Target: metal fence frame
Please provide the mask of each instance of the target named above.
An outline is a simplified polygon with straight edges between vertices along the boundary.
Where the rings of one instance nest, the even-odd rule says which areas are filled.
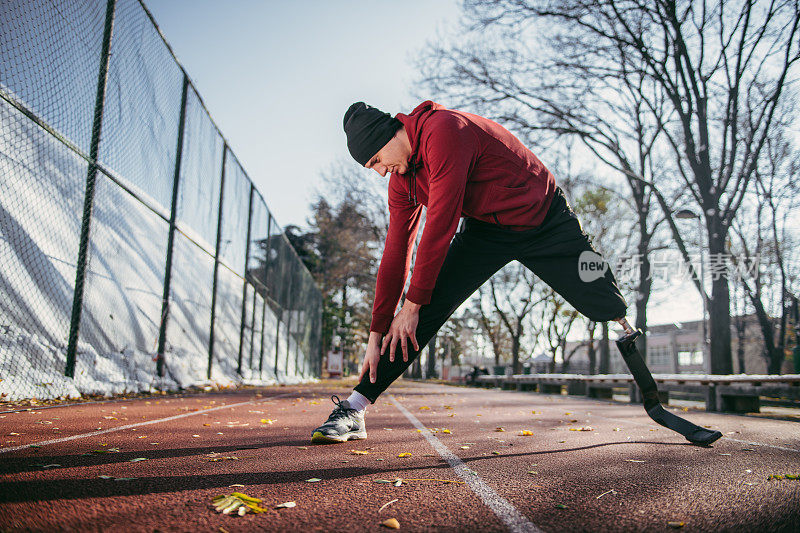
[[[178,67],[183,78],[173,177],[171,202],[168,220],[163,215],[163,206],[151,206],[151,200],[142,197],[100,162],[99,146],[103,135],[102,128],[112,47],[117,0],[106,0],[105,21],[100,58],[89,155],[29,109],[24,102],[0,89],[0,97],[88,163],[72,308],[66,350],[65,376],[74,378],[83,305],[96,184],[98,171],[169,224],[155,370],[159,377],[164,377],[164,358],[171,303],[170,293],[173,270],[173,253],[176,231],[207,253],[213,254],[180,230],[177,218],[178,200],[186,120],[187,94],[191,87],[222,142],[222,162],[219,180],[220,185],[212,287],[207,377],[211,379],[215,348],[215,328],[219,267],[225,263],[220,256],[225,204],[226,166],[235,157],[224,137],[210,115],[186,72],[177,60],[148,9],[140,0],[136,0],[144,11]],[[321,293],[283,232],[275,232],[279,227],[267,207],[267,243],[263,279],[249,272],[253,226],[254,199],[257,194],[264,207],[265,203],[252,181],[241,169],[250,186],[248,206],[247,236],[242,281],[242,298],[237,366],[237,373],[242,377],[245,346],[249,346],[249,365],[252,370],[254,353],[258,353],[258,373],[263,374],[267,332],[264,330],[268,307],[275,310],[277,325],[275,329],[275,377],[279,379],[278,343],[286,341],[286,359],[283,363],[284,374],[289,371],[290,347],[293,314],[288,308],[298,275],[304,277],[313,303],[304,310],[305,319],[303,341],[307,359],[302,369],[299,359],[301,341],[299,333],[295,341],[295,368],[302,377],[319,377],[321,369]],[[293,266],[284,280],[280,279],[281,273],[276,270],[281,257],[279,253],[272,257],[271,252],[278,244]],[[256,315],[258,296],[262,298],[258,343]],[[289,334],[281,339],[281,328]],[[252,308],[248,317],[248,301]]]

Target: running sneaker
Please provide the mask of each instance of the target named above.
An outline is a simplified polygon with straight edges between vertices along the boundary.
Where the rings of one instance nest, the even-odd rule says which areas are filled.
[[[319,443],[332,443],[345,442],[352,439],[366,439],[367,437],[364,418],[365,410],[359,411],[351,407],[348,400],[340,401],[338,396],[334,395],[330,397],[336,405],[333,411],[329,416],[326,422],[312,432],[312,442]]]

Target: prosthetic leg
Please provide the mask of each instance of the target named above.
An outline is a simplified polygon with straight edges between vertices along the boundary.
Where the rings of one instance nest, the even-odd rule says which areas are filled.
[[[635,345],[634,341],[643,334],[641,330],[633,330],[625,318],[616,320],[625,328],[625,334],[620,338],[616,342],[621,354],[642,394],[644,407],[648,415],[657,423],[681,434],[690,442],[697,445],[707,446],[723,436],[721,432],[700,427],[664,409],[659,400],[657,385]]]

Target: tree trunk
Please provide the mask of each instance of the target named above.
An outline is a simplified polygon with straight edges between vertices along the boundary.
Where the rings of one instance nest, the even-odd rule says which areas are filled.
[[[520,346],[520,334],[512,336],[512,374],[521,374],[521,366],[519,358]]]
[[[422,377],[421,357],[418,355],[414,360],[411,366],[411,377],[415,379],[421,379]],[[402,354],[397,354],[396,352],[396,356],[402,357]]]
[[[587,353],[589,364],[589,374],[596,374],[597,366],[596,356],[596,352],[594,340],[594,335],[597,324],[596,322],[589,322],[590,326],[586,329],[588,329],[588,337],[589,343],[587,349]]]
[[[428,343],[427,364],[426,379],[433,379],[438,378],[436,371],[436,342],[437,336],[435,333]]]
[[[746,373],[745,364],[745,348],[746,318],[743,316],[738,316],[735,320],[736,324],[737,338],[737,346],[738,372],[742,374]]]
[[[639,283],[637,289],[635,306],[636,312],[635,323],[635,327],[641,330],[645,335],[641,335],[635,342],[643,360],[647,362],[647,345],[646,341],[647,325],[647,307],[651,293],[652,283],[652,279],[650,273],[651,267],[648,250],[649,246],[649,238],[646,233],[646,220],[639,222],[640,236],[640,240],[638,246],[638,252],[641,258]]]
[[[712,275],[712,292],[709,304],[710,312],[709,320],[710,324],[711,356],[710,366],[711,374],[720,374],[725,375],[732,374],[732,359],[730,321],[730,295],[727,274],[723,273],[715,278]],[[716,217],[710,221],[709,241],[710,258],[726,257],[725,240],[727,233],[722,230],[720,222]]]
[[[599,374],[606,374],[610,373],[610,354],[609,331],[608,322],[601,322],[601,331],[602,333],[599,345]]]

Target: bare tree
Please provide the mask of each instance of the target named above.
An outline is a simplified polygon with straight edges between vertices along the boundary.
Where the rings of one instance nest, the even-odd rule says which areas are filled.
[[[465,7],[483,27],[500,24],[507,31],[523,32],[535,28],[540,51],[554,67],[579,63],[592,66],[594,77],[603,76],[623,82],[631,76],[652,87],[654,98],[664,97],[662,108],[657,99],[645,96],[643,110],[650,113],[650,122],[658,125],[665,145],[674,154],[674,174],[703,214],[711,256],[725,255],[730,226],[750,186],[758,162],[774,124],[776,110],[797,71],[800,6],[796,0],[717,2],[661,0],[497,0],[492,2],[466,0]],[[713,279],[710,303],[711,341],[711,372],[731,373],[730,298],[727,275]],[[672,208],[659,189],[661,184],[632,168],[627,170],[628,176],[653,190],[684,257],[688,257],[670,213]],[[520,69],[535,72],[546,78],[548,61],[533,64],[518,63]],[[571,83],[571,78],[557,77],[548,82],[554,88]],[[488,103],[520,96],[516,91],[502,97],[489,98]],[[509,122],[517,118],[509,112]]]
[[[748,216],[735,218],[732,230],[738,242],[738,249],[744,257],[737,261],[737,279],[754,310],[764,342],[764,357],[767,362],[767,372],[779,375],[790,336],[788,329],[792,295],[791,276],[792,265],[787,262],[785,254],[799,243],[787,229],[788,215],[796,210],[800,188],[795,182],[800,166],[800,154],[782,134],[767,140],[762,164],[755,173],[755,187],[751,209],[743,208]]]
[[[517,374],[521,372],[520,354],[521,340],[525,332],[524,324],[526,316],[533,311],[537,304],[544,300],[535,290],[535,275],[523,265],[517,262],[512,262],[489,279],[489,298],[494,312],[510,338],[511,344],[510,350],[513,373]]]

